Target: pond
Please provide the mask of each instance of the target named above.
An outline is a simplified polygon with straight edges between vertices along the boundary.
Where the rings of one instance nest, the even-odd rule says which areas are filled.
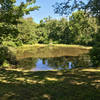
[[[33,47],[24,49],[22,48],[23,49],[18,49],[16,54],[18,62],[18,67],[25,70],[35,71],[39,71],[56,70],[66,70],[71,69],[77,67],[86,67],[91,65],[90,58],[87,53],[89,52],[89,49],[82,48],[70,47],[59,47],[51,46],[41,47],[35,46]]]

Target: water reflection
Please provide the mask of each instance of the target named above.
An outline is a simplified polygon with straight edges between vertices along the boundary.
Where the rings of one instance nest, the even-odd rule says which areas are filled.
[[[31,71],[42,71],[53,70],[53,68],[49,66],[48,67],[48,62],[46,60],[44,63],[44,59],[38,59],[37,64],[36,62],[35,68],[32,68]]]
[[[31,70],[31,69],[36,67],[36,62],[37,64],[38,60],[39,59],[30,57],[28,58],[20,59],[18,62],[18,63],[17,67],[23,69],[27,70]]]
[[[17,50],[17,51],[16,55],[17,59],[29,58],[29,57],[36,58],[49,58],[60,57],[64,56],[62,57],[66,56],[64,57],[69,56],[73,56],[73,57],[81,55],[85,53],[88,53],[90,51],[87,49],[78,48],[70,47],[63,47],[61,46],[57,47],[53,46],[55,47],[52,46],[48,47],[50,46],[42,47],[35,47],[35,46],[31,48],[28,48],[28,50],[26,49],[21,49]]]
[[[46,58],[31,58],[33,57],[25,58],[20,60],[18,65],[20,68],[29,70],[34,71],[40,71],[55,70],[64,70],[71,69],[75,67],[86,67],[91,65],[90,59],[88,55],[81,55],[79,56],[68,56],[60,57]]]

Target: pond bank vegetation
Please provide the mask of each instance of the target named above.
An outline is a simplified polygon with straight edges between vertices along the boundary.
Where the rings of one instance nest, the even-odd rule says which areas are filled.
[[[36,47],[34,46],[39,47],[48,47],[50,46],[53,47],[51,46],[56,47],[68,47],[77,48],[90,49],[93,47],[91,46],[76,45],[72,44],[73,45],[69,44],[34,44],[32,45],[25,45],[17,47],[18,49],[22,48],[20,49],[27,49],[32,47]]]

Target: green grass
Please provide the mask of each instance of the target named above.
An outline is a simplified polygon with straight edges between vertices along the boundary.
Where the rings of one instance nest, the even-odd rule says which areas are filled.
[[[0,69],[0,100],[99,100],[100,98],[100,69],[83,69],[79,68],[81,69],[75,69],[67,71],[47,71],[33,72],[29,72],[14,70]]]
[[[29,49],[36,46],[37,47],[45,47],[49,46],[58,47],[69,47],[80,48],[87,49],[91,49],[93,47],[88,46],[76,45],[63,44],[35,44],[31,45],[27,45],[19,46],[18,49]]]

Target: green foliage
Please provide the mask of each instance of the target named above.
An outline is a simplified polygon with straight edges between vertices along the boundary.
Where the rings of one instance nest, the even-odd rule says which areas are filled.
[[[90,52],[91,59],[94,66],[100,66],[100,32],[98,31],[99,32],[96,36],[94,40],[95,42],[95,44],[93,48]]]
[[[48,43],[51,43],[52,40],[52,43],[68,43],[68,41],[66,37],[68,36],[69,32],[68,23],[67,19],[63,18],[59,20],[47,18],[45,18],[45,19],[40,21],[40,26],[43,30],[43,27],[45,31],[43,32],[45,37],[46,37],[46,41],[48,41]]]
[[[40,39],[39,43],[46,43],[44,42],[42,41],[48,41],[47,43],[52,43],[50,42],[51,40],[53,44],[54,43],[60,44],[58,43],[67,44],[76,44],[87,45],[91,45],[94,43],[92,42],[95,32],[96,34],[97,29],[96,20],[96,18],[91,17],[87,18],[88,14],[85,14],[84,11],[76,11],[78,12],[74,12],[69,18],[69,21],[66,20],[68,19],[63,18],[59,20],[54,19],[46,18],[40,21],[39,31],[40,30],[41,32],[39,33],[43,36],[39,35]]]
[[[85,8],[90,10],[88,11],[93,15],[98,17],[99,19],[100,15],[100,0],[89,0],[89,1],[85,7]]]
[[[16,37],[18,32],[18,31],[15,25],[6,23],[5,22],[1,22],[3,23],[0,23],[0,43],[3,43],[1,42],[7,38],[9,40],[10,40]]]
[[[40,24],[37,28],[36,32],[38,43],[42,44],[40,43],[44,44],[48,44],[48,31],[44,28],[46,27],[40,27]]]
[[[15,3],[19,2],[16,0],[2,0],[0,3],[1,6],[0,11],[0,22],[4,22],[8,23],[17,24],[18,23],[18,19],[23,16],[25,15],[23,14],[29,14],[30,11],[38,10],[39,8],[39,6],[37,6],[31,5],[35,3],[35,0],[25,0],[26,2],[21,1],[19,5],[15,5]]]
[[[97,67],[98,66],[99,68],[100,64],[100,46],[98,47],[93,47],[93,48],[90,52],[91,62],[92,60],[93,65]]]
[[[54,5],[54,9],[55,13],[63,15],[64,13],[66,16],[70,15],[70,14],[78,9],[79,10],[84,10],[90,14],[96,16],[100,16],[100,0],[87,0],[87,2],[84,0],[65,0],[67,1],[58,2]]]
[[[96,32],[97,34],[93,36],[92,34],[93,38],[94,39],[92,39],[95,44],[93,48],[90,53],[90,54],[93,64],[97,66],[100,65],[99,61],[100,63],[100,48],[99,50],[100,46],[100,0],[88,0],[86,4],[86,1],[78,0],[66,0],[65,2],[57,3],[56,4],[54,7],[55,7],[55,13],[57,13],[62,15],[64,14],[68,16],[70,14],[74,11],[78,9],[81,10],[79,9],[83,9],[86,13],[87,11],[89,15],[94,17],[97,18],[98,22],[97,23],[97,32]],[[86,38],[88,37],[89,39],[88,35],[87,37],[83,38],[85,37],[82,38],[87,40],[86,41],[88,40]],[[87,26],[86,23],[85,26]],[[95,37],[97,38],[94,38]]]
[[[97,20],[97,25],[98,25],[97,29],[97,33],[94,39],[95,44],[93,48],[90,53],[91,59],[95,67],[96,66],[100,66],[100,0],[94,0],[90,2],[89,5],[90,6],[92,15],[96,16]]]
[[[30,11],[38,10],[39,8],[39,6],[35,6],[33,5],[35,2],[35,0],[26,0],[26,2],[22,2],[22,0],[19,5],[16,5],[17,1],[18,0],[1,0],[0,3],[1,7],[0,5],[0,44],[2,44],[3,40],[11,41],[13,39],[14,39],[13,42],[15,42],[15,38],[17,37],[20,32],[19,31],[17,28],[17,24],[18,24],[20,20],[19,19],[23,17],[25,14],[29,14]],[[9,40],[6,39],[9,37],[10,34],[10,40]]]
[[[37,42],[37,36],[36,32],[37,28],[37,24],[33,22],[33,19],[32,18],[29,18],[25,19],[20,19],[20,22],[17,26],[17,28],[20,34],[18,34],[16,41],[18,45],[18,41],[20,41],[19,44],[21,43],[24,44],[33,44]]]
[[[18,46],[25,44],[45,43],[50,44],[54,43],[54,44],[58,43],[57,44],[61,43],[62,44],[76,44],[89,45],[91,42],[96,29],[93,25],[92,27],[91,21],[96,27],[94,20],[93,22],[93,17],[87,18],[87,16],[83,11],[79,11],[72,14],[72,16],[70,16],[70,20],[68,21],[67,19],[63,18],[59,20],[53,19],[50,16],[40,21],[40,24],[38,24],[34,23],[32,18],[23,19],[22,16],[25,14],[29,14],[30,11],[33,11],[38,9],[40,7],[31,5],[36,2],[34,1],[36,0],[27,0],[27,2],[20,2],[19,6],[14,4],[18,2],[15,0],[10,0],[5,2],[7,3],[4,3],[4,0],[2,0],[0,3],[1,4],[0,13],[0,31],[1,29],[0,36],[0,43],[7,46],[13,46],[13,47],[17,45]],[[30,5],[32,6],[29,6]]]
[[[77,44],[85,45],[89,45],[92,44],[93,36],[96,32],[97,28],[96,25],[97,27],[96,23],[96,19],[92,17],[86,17],[89,15],[83,12],[85,11],[78,11],[74,13],[73,12],[71,17],[70,15],[69,21],[70,19],[69,24],[69,25],[71,33],[70,36],[71,34],[71,42]]]
[[[3,47],[0,47],[0,65],[2,65],[6,58],[7,49]]]
[[[10,47],[16,47],[16,43],[12,41],[4,41],[1,43],[5,46]]]
[[[7,61],[11,64],[17,64],[16,57],[8,48],[9,47],[1,46],[0,47],[0,65],[1,65],[6,61]]]

